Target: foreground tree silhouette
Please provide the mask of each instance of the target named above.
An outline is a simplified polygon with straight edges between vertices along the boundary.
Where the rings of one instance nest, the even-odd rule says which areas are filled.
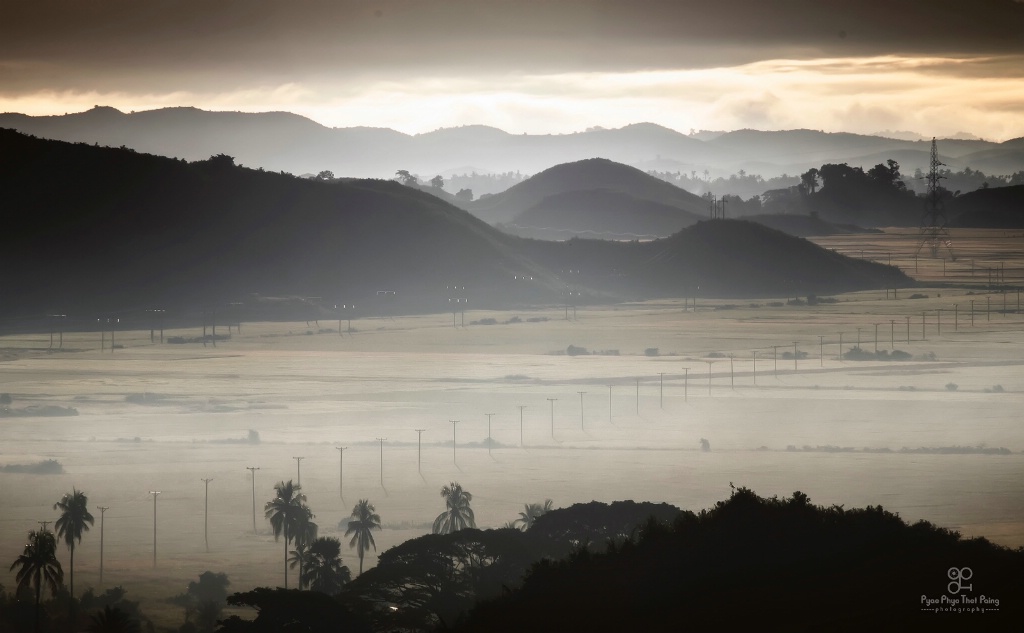
[[[532,527],[536,519],[553,510],[553,503],[551,499],[546,499],[543,504],[536,503],[524,504],[524,511],[520,512],[520,517],[513,522],[511,526],[526,531]]]
[[[234,594],[227,599],[229,605],[254,609],[257,616],[252,620],[243,620],[237,615],[232,615],[220,622],[218,633],[285,633],[289,632],[316,633],[370,633],[370,629],[365,622],[338,598],[315,592],[288,591],[281,589],[257,588],[252,591]]]
[[[300,523],[309,511],[305,505],[306,497],[301,492],[301,487],[288,480],[287,482],[281,481],[274,485],[276,496],[265,504],[265,516],[270,522],[276,541],[280,536],[284,536],[284,588],[288,588],[288,546],[300,527]]]
[[[376,552],[375,542],[371,530],[381,529],[381,520],[374,507],[367,499],[361,499],[354,507],[351,515],[352,519],[348,525],[345,536],[353,535],[348,547],[356,547],[360,562],[359,572],[362,576],[364,555],[371,545]]]
[[[329,537],[319,537],[312,541],[305,550],[304,568],[300,578],[300,584],[313,591],[334,595],[341,591],[342,587],[351,580],[350,570],[342,564],[341,553],[341,543],[337,538]]]
[[[61,515],[54,524],[58,537],[63,540],[70,550],[69,577],[69,590],[72,598],[74,598],[74,563],[75,541],[80,543],[84,532],[87,532],[95,520],[87,508],[87,497],[84,493],[73,488],[72,492],[64,495],[53,507],[61,511]]]
[[[40,530],[29,532],[29,539],[22,553],[10,567],[11,572],[17,567],[16,580],[19,592],[33,587],[35,595],[35,632],[40,630],[40,606],[42,589],[44,584],[49,588],[51,595],[55,595],[63,583],[63,571],[56,557],[56,538],[52,532]]]
[[[90,617],[90,623],[86,631],[89,633],[141,633],[141,627],[138,621],[119,608],[106,605],[103,609]]]
[[[456,482],[452,482],[442,488],[440,494],[446,501],[446,511],[442,513],[433,521],[432,532],[436,534],[448,534],[468,527],[475,528],[475,517],[470,505],[472,494],[463,490],[460,484]]]

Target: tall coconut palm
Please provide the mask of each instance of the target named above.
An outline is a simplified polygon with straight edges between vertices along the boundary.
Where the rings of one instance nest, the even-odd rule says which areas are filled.
[[[524,511],[520,512],[520,517],[513,522],[514,525],[518,525],[522,531],[526,531],[533,526],[536,519],[549,512],[553,509],[553,503],[551,499],[546,499],[543,504],[535,503],[524,504]]]
[[[298,524],[308,509],[305,505],[306,497],[301,492],[301,486],[295,484],[290,480],[286,482],[280,480],[274,487],[277,496],[265,504],[265,516],[270,522],[276,541],[280,536],[284,536],[284,587],[288,589],[288,546],[293,538]]]
[[[367,499],[361,499],[354,507],[351,515],[352,519],[348,524],[345,536],[353,535],[349,544],[349,548],[356,547],[360,562],[359,574],[362,575],[364,555],[371,545],[376,552],[375,542],[371,530],[381,529],[381,520],[374,507]]]
[[[71,596],[74,597],[74,557],[76,540],[80,543],[83,535],[94,522],[94,518],[88,510],[87,505],[87,497],[83,492],[73,488],[72,492],[64,495],[53,507],[61,511],[61,515],[54,524],[58,537],[62,539],[70,550],[70,577],[69,588]]]
[[[19,591],[34,587],[35,597],[35,631],[39,631],[40,602],[42,589],[44,584],[54,596],[63,582],[63,571],[56,557],[56,538],[52,532],[41,530],[29,532],[28,542],[25,546],[23,552],[10,567],[10,572],[17,568],[16,579]]]
[[[331,537],[319,537],[312,541],[305,551],[305,565],[301,580],[309,590],[334,595],[341,591],[343,585],[350,581],[351,577],[349,569],[342,564],[341,553],[341,544],[338,539]]]
[[[446,501],[446,511],[442,513],[434,520],[432,530],[436,534],[448,534],[468,527],[475,528],[475,517],[470,505],[472,494],[463,490],[460,484],[456,482],[452,482],[442,488],[440,494]]]
[[[303,569],[309,544],[317,538],[318,532],[318,525],[312,521],[314,516],[308,506],[303,506],[296,515],[293,526],[289,530],[296,548],[291,553],[289,564],[291,568],[298,568],[300,589],[306,588],[303,579]]]

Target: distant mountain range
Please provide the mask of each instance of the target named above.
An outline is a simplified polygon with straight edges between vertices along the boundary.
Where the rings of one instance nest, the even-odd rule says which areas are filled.
[[[240,167],[224,154],[193,163],[120,149],[39,139],[0,129],[0,212],[9,240],[0,255],[0,314],[6,317],[54,313],[141,314],[150,309],[213,307],[269,296],[300,296],[329,315],[337,304],[355,304],[363,316],[400,311],[447,312],[451,299],[469,299],[471,308],[560,303],[569,300],[587,303],[699,294],[703,296],[822,294],[857,289],[913,285],[898,269],[844,257],[758,224],[741,221],[702,221],[668,238],[636,243],[589,240],[543,241],[514,237],[433,196],[393,181],[367,180],[320,181]]]
[[[687,135],[650,123],[640,123],[617,129],[597,129],[562,135],[515,135],[487,126],[466,126],[413,135],[377,128],[328,128],[303,117],[285,112],[258,113],[212,112],[186,107],[127,113],[99,105],[87,112],[35,117],[14,113],[0,114],[0,126],[45,138],[118,147],[193,161],[223,153],[234,157],[239,164],[302,175],[332,170],[337,176],[391,178],[397,170],[407,170],[426,179],[438,174],[450,174],[469,165],[482,172],[501,173],[511,171],[535,174],[556,165],[598,157],[644,169],[720,176],[745,171],[769,178],[784,173],[794,175],[832,161],[867,168],[891,158],[898,160],[904,173],[928,169],[930,143],[865,135],[799,130],[771,132],[744,130],[711,135]],[[999,175],[1024,170],[1024,137],[1000,143],[978,140],[940,140],[940,159],[954,171],[968,167]]]

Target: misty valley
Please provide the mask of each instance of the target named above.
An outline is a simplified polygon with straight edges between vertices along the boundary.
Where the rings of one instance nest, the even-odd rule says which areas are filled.
[[[341,538],[343,562],[353,570],[361,564],[345,535],[353,505],[367,498],[379,513],[381,527],[365,559],[367,581],[383,553],[430,532],[432,520],[446,508],[438,490],[455,481],[471,494],[476,527],[498,531],[518,518],[525,505],[549,499],[559,509],[590,502],[650,501],[698,513],[733,495],[729,485],[745,486],[765,498],[803,492],[816,504],[854,508],[879,504],[910,523],[920,520],[1009,547],[1024,545],[1019,410],[1024,373],[1015,347],[1021,343],[1021,311],[971,314],[934,318],[941,306],[968,305],[974,295],[922,288],[923,298],[887,298],[881,291],[846,294],[812,307],[782,300],[665,302],[580,307],[567,319],[562,307],[468,312],[465,327],[446,314],[359,318],[338,332],[338,322],[248,322],[205,344],[199,326],[167,328],[163,336],[192,343],[153,343],[148,329],[118,331],[116,348],[100,350],[99,332],[66,332],[51,346],[49,333],[6,335],[3,377],[10,412],[44,406],[72,409],[76,416],[3,416],[3,465],[58,461],[60,474],[0,473],[8,509],[1,553],[14,561],[26,526],[52,518],[51,504],[74,487],[105,508],[103,582],[99,584],[99,518],[76,548],[76,588],[124,587],[158,628],[177,628],[189,612],[171,599],[206,571],[227,574],[232,592],[282,584],[282,546],[263,514],[276,482],[300,482],[322,536]],[[420,615],[419,627],[459,615],[459,605],[423,605],[407,596],[393,599],[398,613]],[[909,360],[854,360],[853,350],[876,349],[906,351]],[[939,577],[916,592],[938,592],[946,582]],[[891,342],[889,316],[900,320]],[[913,317],[907,343],[903,315]]]
[[[960,629],[965,612],[984,629],[1014,628],[1024,609],[1015,592],[1024,569],[1024,436],[1019,420],[1024,384],[1020,191],[1014,183],[957,196],[939,187],[937,145],[932,143],[931,185],[923,196],[904,186],[895,160],[868,170],[826,163],[776,197],[794,203],[781,212],[744,215],[724,196],[699,196],[628,165],[597,158],[556,165],[488,196],[455,198],[401,170],[390,180],[294,175],[244,167],[226,153],[191,162],[118,148],[48,140],[0,128],[0,189],[19,234],[1,253],[3,300],[0,313],[0,482],[7,513],[0,523],[0,559],[12,562],[0,582],[0,629],[18,631],[552,631],[703,630]]]

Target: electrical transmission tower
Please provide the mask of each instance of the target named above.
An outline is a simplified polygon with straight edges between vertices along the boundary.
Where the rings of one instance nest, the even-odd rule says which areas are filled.
[[[939,174],[939,167],[945,165],[938,160],[937,144],[934,137],[931,144],[930,170],[927,176],[928,184],[926,199],[926,206],[920,231],[920,241],[915,256],[919,255],[922,249],[928,246],[931,252],[932,257],[939,257],[940,250],[945,247],[952,261],[956,259],[952,249],[950,234],[946,225],[947,221],[944,208],[943,196],[945,192],[939,185],[939,180],[945,177]]]

